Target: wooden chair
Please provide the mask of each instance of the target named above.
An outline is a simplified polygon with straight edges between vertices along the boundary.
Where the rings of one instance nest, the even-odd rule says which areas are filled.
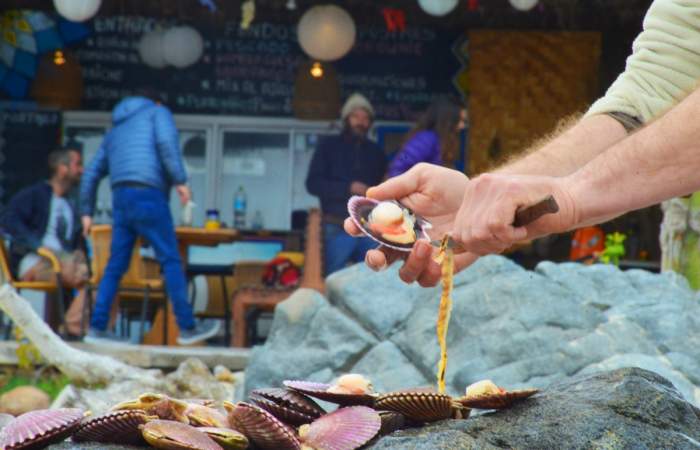
[[[246,279],[252,282],[251,284],[244,284],[235,290],[231,299],[234,328],[232,345],[236,347],[245,347],[248,343],[247,331],[249,327],[247,316],[250,310],[255,309],[265,311],[273,311],[277,304],[288,298],[297,288],[272,288],[261,285],[262,270],[265,264],[255,263],[241,263],[235,265],[235,277],[239,279]],[[322,240],[321,227],[321,215],[319,209],[313,209],[309,212],[306,230],[306,238],[304,252],[304,264],[302,278],[299,287],[315,289],[322,293],[325,291],[325,283],[323,278],[321,244]]]
[[[9,262],[10,260],[5,241],[0,235],[0,269],[5,282],[9,284],[17,290],[26,289],[42,291],[46,294],[45,305],[45,311],[49,310],[49,302],[52,296],[58,304],[59,313],[64,326],[64,330],[67,334],[67,330],[65,319],[64,290],[61,282],[61,268],[59,260],[53,252],[47,248],[41,247],[37,250],[37,254],[50,261],[54,274],[54,279],[50,281],[27,281],[17,280],[12,273]],[[12,327],[10,325],[6,332],[6,339],[8,338]],[[45,313],[45,321],[51,318]]]
[[[147,318],[149,301],[162,302],[167,309],[167,300],[163,281],[159,275],[148,269],[147,265],[139,250],[141,246],[141,240],[137,239],[131,255],[129,266],[120,283],[117,295],[120,309],[126,311],[134,306],[140,310],[139,342],[143,341],[145,322]],[[92,291],[97,289],[104,273],[110,254],[112,231],[111,225],[101,224],[91,226],[90,233],[92,249],[91,276],[87,286],[87,298],[86,305],[92,305]],[[167,336],[167,327],[163,332]],[[88,316],[84,313],[83,318]]]

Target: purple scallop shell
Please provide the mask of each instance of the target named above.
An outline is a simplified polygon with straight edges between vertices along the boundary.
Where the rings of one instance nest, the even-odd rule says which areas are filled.
[[[238,402],[233,409],[229,411],[229,416],[231,423],[236,429],[242,433],[259,448],[265,450],[301,450],[301,444],[294,430],[279,420],[270,413],[259,407],[243,402]]]
[[[408,418],[416,421],[425,422],[431,422],[445,419],[452,418],[455,412],[455,406],[450,396],[432,392],[417,392],[397,391],[379,396],[375,404],[377,409],[393,411],[399,412]]]
[[[51,444],[62,441],[73,433],[80,424],[83,414],[82,409],[72,408],[64,408],[60,409],[31,411],[21,415],[5,426],[0,433],[0,448],[6,450],[13,450],[43,448]]]
[[[283,384],[287,387],[312,397],[345,406],[352,406],[356,405],[373,406],[376,398],[375,394],[347,394],[326,392],[331,386],[330,384],[304,381],[294,380],[284,380]]]
[[[244,449],[248,448],[249,444],[248,438],[240,432],[230,428],[208,427],[196,427],[197,430],[206,434],[213,440],[227,450],[238,449]],[[232,444],[230,437],[235,435],[236,441]],[[228,434],[229,438],[223,437],[224,434]]]
[[[371,212],[380,202],[376,200],[359,196],[352,196],[348,202],[348,212],[353,221],[362,232],[375,241],[384,246],[400,251],[409,252],[413,247],[414,243],[408,244],[403,244],[391,242],[373,233],[367,225],[369,216]],[[416,235],[416,239],[424,238],[430,240],[426,230],[431,228],[431,224],[419,216],[415,215],[415,219],[414,230]],[[409,209],[397,202],[402,209]]]
[[[159,435],[167,433],[168,439],[183,445],[179,448],[188,448],[204,450],[222,450],[224,449],[207,434],[190,425],[181,422],[157,419],[147,422],[142,428],[143,437],[152,446],[158,448],[178,448],[172,447],[166,442],[164,447],[158,440],[149,434],[149,432],[154,432]]]
[[[139,427],[148,421],[148,416],[144,411],[138,410],[120,410],[106,413],[102,415],[88,418],[82,422],[71,439],[76,442],[84,442],[82,441],[109,443],[140,445],[146,444]]]
[[[3,413],[0,413],[0,431],[7,425],[16,418],[12,415]]]
[[[291,389],[273,388],[253,390],[249,396],[250,402],[266,410],[285,423],[296,426],[309,423],[326,413],[323,409],[311,399],[300,393]]]
[[[346,408],[341,408],[318,419],[308,426],[308,430],[302,437],[303,442],[318,450],[353,450],[362,446],[373,438],[381,428],[381,419],[378,413],[372,409],[364,406],[355,406]]]

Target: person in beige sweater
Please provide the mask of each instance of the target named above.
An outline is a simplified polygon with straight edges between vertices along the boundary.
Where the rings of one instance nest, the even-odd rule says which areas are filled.
[[[700,75],[700,2],[681,0],[656,0],[647,12],[642,33],[636,39],[625,69],[602,98],[595,102],[581,120],[542,146],[494,171],[470,180],[462,173],[423,164],[368,191],[367,195],[379,199],[395,198],[434,222],[436,235],[448,233],[467,251],[456,257],[456,271],[465,268],[481,255],[500,252],[516,242],[607,220],[625,212],[651,205],[668,198],[689,193],[700,188],[700,128],[694,123],[700,115],[700,92],[695,89]],[[440,269],[432,259],[432,247],[422,240],[416,244],[399,271],[401,279],[408,283],[416,281],[425,286],[436,285],[440,276]],[[559,213],[546,216],[525,227],[514,228],[512,224],[516,208],[533,203],[552,193],[560,205]],[[378,271],[401,256],[384,249],[367,252],[366,264]],[[359,233],[351,221],[346,221],[345,230],[351,234]]]

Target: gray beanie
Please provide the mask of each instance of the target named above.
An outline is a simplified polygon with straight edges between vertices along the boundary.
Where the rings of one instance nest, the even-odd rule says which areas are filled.
[[[354,93],[348,97],[341,110],[341,119],[344,120],[356,109],[361,108],[367,111],[371,119],[374,119],[375,113],[374,109],[369,101],[366,97],[359,93]]]

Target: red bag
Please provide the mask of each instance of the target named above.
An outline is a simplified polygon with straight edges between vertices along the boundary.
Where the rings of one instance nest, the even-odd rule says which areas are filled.
[[[300,269],[294,265],[290,259],[282,257],[278,257],[273,259],[266,264],[262,279],[263,284],[270,287],[287,288],[297,286],[300,282]]]

